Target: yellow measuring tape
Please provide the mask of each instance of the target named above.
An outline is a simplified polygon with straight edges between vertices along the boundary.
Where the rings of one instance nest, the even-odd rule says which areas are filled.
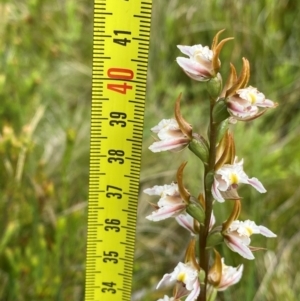
[[[87,248],[85,301],[113,301],[130,300],[135,240],[137,202],[139,185],[140,167],[147,71],[151,18],[151,0],[94,0],[94,36],[93,59],[92,104],[90,163]]]

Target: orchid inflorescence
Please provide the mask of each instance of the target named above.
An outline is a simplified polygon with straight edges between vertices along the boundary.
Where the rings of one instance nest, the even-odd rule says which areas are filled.
[[[260,234],[266,237],[277,237],[272,231],[250,220],[242,221],[238,220],[241,210],[241,198],[238,193],[239,184],[249,184],[261,193],[267,192],[262,183],[256,178],[251,178],[243,171],[243,159],[239,160],[236,155],[235,142],[229,126],[239,121],[249,121],[257,118],[264,114],[269,108],[274,108],[278,105],[270,100],[265,98],[264,94],[248,84],[250,76],[250,65],[248,59],[242,58],[242,69],[238,77],[235,67],[231,63],[229,77],[223,87],[222,82],[222,77],[219,72],[221,65],[219,55],[225,43],[233,38],[229,38],[218,41],[223,29],[214,36],[211,48],[202,45],[186,46],[178,46],[179,50],[188,57],[179,57],[175,60],[183,70],[191,79],[202,82],[206,82],[210,101],[210,119],[207,139],[193,131],[193,127],[183,118],[180,108],[181,95],[176,99],[174,118],[161,120],[152,130],[159,138],[149,148],[152,152],[171,151],[179,151],[187,148],[191,151],[202,161],[204,168],[204,191],[195,198],[184,185],[183,174],[187,162],[182,163],[178,169],[175,182],[168,184],[145,189],[144,193],[153,196],[159,196],[159,201],[155,204],[151,204],[155,210],[145,218],[154,222],[173,218],[192,235],[187,248],[185,257],[183,262],[179,262],[171,273],[165,274],[157,286],[158,288],[165,284],[174,284],[173,295],[170,297],[165,295],[160,301],[196,300],[201,301],[214,301],[218,291],[223,291],[235,284],[241,279],[243,271],[243,264],[236,267],[226,266],[224,260],[216,249],[217,244],[225,243],[229,249],[250,260],[254,259],[253,252],[263,248],[250,246],[252,234]],[[228,219],[218,226],[213,211],[213,206],[215,202],[224,203],[233,203],[233,209]]]

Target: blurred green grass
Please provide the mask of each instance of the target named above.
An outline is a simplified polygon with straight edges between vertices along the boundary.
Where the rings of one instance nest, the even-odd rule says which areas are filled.
[[[0,228],[0,300],[10,301],[57,300],[84,300],[85,257],[88,183],[92,47],[92,25],[93,5],[91,1],[79,0],[52,1],[48,0],[0,0],[0,133],[0,190],[1,223]],[[242,218],[250,218],[268,227],[278,234],[278,239],[274,240],[253,237],[253,244],[267,247],[268,251],[256,253],[256,261],[246,262],[226,249],[222,250],[229,265],[245,264],[245,273],[240,284],[220,295],[218,301],[241,300],[250,301],[273,300],[296,301],[300,293],[299,275],[300,265],[299,247],[300,189],[299,97],[300,79],[299,57],[300,39],[300,2],[289,0],[248,2],[228,0],[200,1],[192,0],[180,1],[176,0],[164,1],[153,0],[152,22],[141,178],[141,190],[155,184],[169,183],[174,180],[176,169],[183,160],[189,161],[186,171],[187,186],[196,195],[201,189],[201,168],[187,151],[174,154],[152,154],[147,148],[152,142],[150,128],[163,118],[172,118],[174,101],[179,93],[183,92],[182,110],[184,115],[197,131],[206,134],[207,108],[203,86],[188,79],[176,64],[174,59],[180,54],[175,45],[210,44],[213,36],[219,29],[226,28],[225,36],[234,36],[235,40],[226,45],[221,57],[223,74],[228,73],[230,61],[240,68],[243,55],[249,59],[251,66],[251,85],[256,86],[271,99],[279,103],[279,107],[267,113],[263,118],[247,124],[238,123],[234,128],[239,157],[245,157],[245,170],[249,175],[258,177],[268,189],[267,195],[260,195],[247,187],[242,187],[241,193],[244,197]],[[153,289],[163,274],[170,271],[182,257],[189,234],[172,222],[150,223],[144,218],[151,210],[146,195],[140,194],[133,287],[133,300],[155,300],[163,295]],[[225,219],[230,210],[229,206],[216,206],[216,214],[220,220]]]

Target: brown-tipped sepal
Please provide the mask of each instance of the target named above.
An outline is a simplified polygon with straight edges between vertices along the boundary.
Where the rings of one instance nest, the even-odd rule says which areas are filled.
[[[180,102],[182,93],[181,95],[181,92],[177,99],[175,105],[175,118],[179,126],[179,127],[183,134],[184,134],[190,139],[192,139],[192,127],[183,117],[180,110]]]
[[[199,158],[200,158],[203,163],[206,164],[208,163],[209,154],[209,150],[207,142],[203,137],[195,134],[194,133],[193,138],[190,142],[188,148]]]
[[[199,194],[197,199],[199,203],[204,209],[205,211],[205,205],[206,207],[204,195],[205,194],[201,193]]]
[[[235,157],[235,145],[233,137],[231,133],[227,130],[227,131],[221,140],[217,148],[216,160],[215,169],[216,170],[220,169],[224,164],[233,164]]]
[[[213,64],[213,68],[216,73],[219,72],[220,66],[221,68],[221,63],[219,59],[219,56],[222,49],[224,45],[227,41],[233,40],[233,38],[231,37],[229,38],[223,39],[216,47],[213,51],[214,52],[212,64]]]
[[[220,254],[214,249],[215,257],[214,263],[213,264],[209,270],[208,275],[208,279],[209,283],[213,285],[214,287],[218,287],[221,281],[222,277],[222,262]]]
[[[222,232],[226,231],[230,226],[234,220],[237,220],[240,214],[241,210],[241,204],[240,199],[238,199],[234,201],[234,206],[232,211],[228,219],[223,223],[222,228]]]
[[[212,51],[213,50],[217,47],[220,34],[226,30],[224,29],[220,29],[222,30],[218,31],[216,35],[214,36],[213,41],[211,47]]]
[[[226,91],[225,96],[228,97],[234,95],[236,92],[238,90],[245,87],[247,84],[249,80],[250,76],[250,65],[248,60],[244,58],[243,59],[243,65],[241,73],[239,77],[231,87]]]
[[[186,250],[185,257],[185,263],[192,263],[192,264],[194,268],[195,269],[199,271],[200,269],[200,267],[198,263],[197,262],[196,257],[195,246],[196,240],[194,239],[192,239],[189,244]]]
[[[230,65],[230,72],[226,82],[221,93],[221,97],[225,97],[226,95],[226,91],[230,89],[234,84],[237,80],[237,73],[235,68],[233,64],[231,62]]]
[[[212,60],[213,70],[216,72],[214,73],[218,73],[221,65],[219,58],[220,53],[223,47],[226,42],[233,39],[232,37],[221,40],[218,44],[219,35],[225,30],[223,29],[216,34],[213,40],[212,46],[213,56]]]
[[[224,134],[218,145],[216,149],[216,164],[219,161],[223,154],[228,148],[229,144],[229,131],[227,128],[227,130]]]
[[[178,190],[182,199],[184,200],[186,204],[189,204],[190,200],[190,196],[191,196],[187,189],[184,187],[183,180],[183,171],[187,163],[188,162],[183,162],[178,169],[177,174],[177,180]]]
[[[213,118],[213,122],[216,123],[220,123],[230,117],[230,115],[227,108],[227,105],[224,99],[223,98],[219,100],[218,101],[215,105],[214,105],[212,114]]]

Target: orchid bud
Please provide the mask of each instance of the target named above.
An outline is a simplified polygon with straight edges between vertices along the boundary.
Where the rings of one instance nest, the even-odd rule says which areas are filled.
[[[229,120],[227,119],[223,121],[218,125],[217,132],[217,143],[219,143],[222,138],[227,130],[228,130]]]
[[[206,187],[211,187],[214,181],[214,171],[209,171],[211,172],[208,172],[205,178],[205,183]]]
[[[214,99],[214,100],[218,98],[222,89],[222,78],[219,72],[218,74],[207,82],[207,88],[208,92],[212,99]]]
[[[204,283],[206,275],[204,270],[202,269],[199,271],[198,278],[200,282],[200,283]]]
[[[228,111],[227,105],[224,99],[220,99],[214,106],[212,114],[213,116],[213,122],[215,123],[219,123],[227,119],[230,115]]]
[[[210,233],[207,239],[207,241],[206,248],[210,248],[214,247],[219,244],[223,242],[224,240],[223,236],[222,236],[221,232],[213,232],[211,233]]]
[[[200,223],[203,224],[205,219],[205,212],[202,206],[198,203],[192,200],[190,200],[190,201],[186,208],[186,212],[190,215]]]
[[[190,142],[188,147],[197,157],[201,159],[201,161],[205,164],[209,163],[208,162],[209,149],[207,143],[203,137],[195,134],[194,133],[193,138]]]

